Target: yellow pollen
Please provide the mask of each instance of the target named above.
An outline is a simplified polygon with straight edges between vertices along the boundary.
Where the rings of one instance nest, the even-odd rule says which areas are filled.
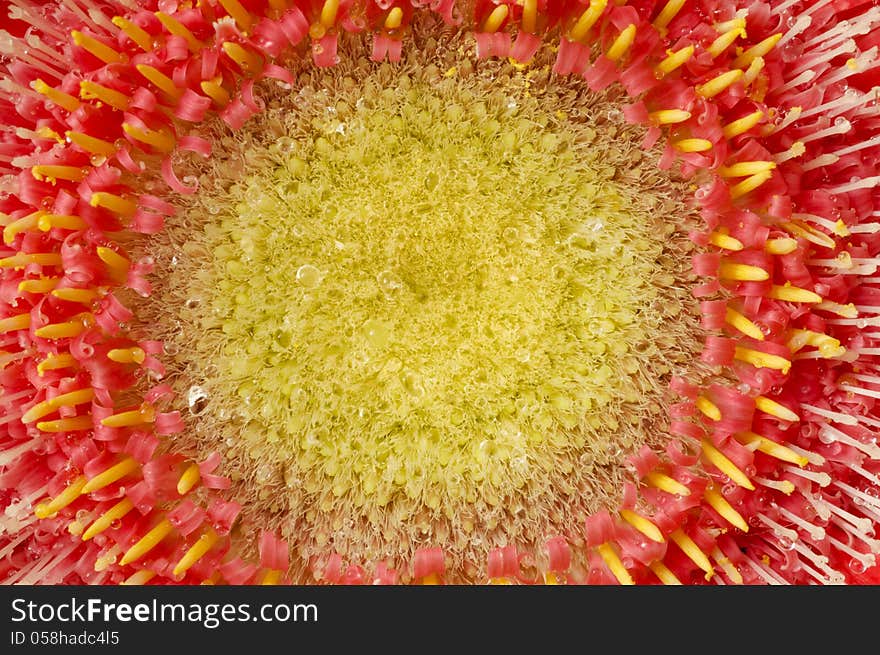
[[[742,162],[738,162],[729,166],[720,167],[717,172],[722,177],[728,178],[745,177],[772,170],[776,168],[776,163],[771,161],[746,161]]]
[[[339,0],[325,0],[320,15],[320,23],[324,28],[329,29],[335,24],[340,4]]]
[[[714,231],[709,236],[709,243],[710,243],[720,248],[731,251],[741,251],[744,247],[743,243],[737,239],[727,234],[720,231]]]
[[[570,31],[568,36],[571,41],[579,41],[583,39],[598,20],[606,8],[608,0],[590,0],[588,8],[584,11]]]
[[[40,294],[49,292],[56,287],[61,278],[54,277],[42,278],[25,280],[19,283],[18,288],[19,292]]]
[[[42,232],[47,232],[54,228],[57,228],[76,231],[85,229],[89,226],[81,217],[73,215],[66,215],[44,214],[38,219],[38,227]]]
[[[81,102],[73,96],[64,92],[58,90],[50,86],[40,79],[35,79],[30,85],[32,89],[44,96],[57,105],[70,112],[74,112],[81,106]]]
[[[662,32],[676,16],[687,0],[669,0],[653,22],[654,27]]]
[[[819,246],[832,249],[836,247],[835,241],[829,236],[819,231],[800,221],[789,221],[778,224],[780,227],[790,233],[803,238]]]
[[[94,324],[94,317],[88,313],[84,313],[75,317],[69,321],[47,325],[37,329],[34,334],[38,337],[46,339],[59,339],[76,337]]]
[[[731,479],[734,483],[748,490],[754,490],[755,488],[753,484],[747,476],[725,455],[709,441],[705,439],[702,442],[702,452],[708,460],[712,464]]]
[[[88,153],[93,154],[101,155],[105,157],[111,157],[116,153],[117,149],[113,143],[80,132],[72,131],[68,131],[64,134],[70,141]]]
[[[797,248],[797,242],[795,239],[782,237],[784,238],[776,238],[768,240],[765,245],[765,251],[774,255],[781,255],[788,254],[795,251]]]
[[[282,571],[273,569],[267,571],[260,582],[260,586],[275,586],[279,584],[281,580],[282,575]]]
[[[733,61],[732,66],[738,68],[744,68],[749,66],[756,57],[763,57],[771,51],[782,37],[783,33],[777,33],[763,40],[757,44],[746,50]]]
[[[187,551],[175,566],[173,570],[173,576],[179,576],[185,574],[202,557],[212,548],[219,538],[215,531],[209,528]]]
[[[740,37],[745,38],[746,34],[744,27],[746,21],[741,21],[741,25],[739,25],[730,29],[715,39],[711,45],[707,48],[707,52],[714,58],[718,57],[721,54]]]
[[[824,358],[829,358],[838,357],[845,353],[846,349],[840,345],[840,341],[823,333],[819,333],[810,330],[794,329],[789,332],[787,344],[792,353],[796,353],[806,346],[813,346],[818,348],[820,355]]]
[[[70,483],[66,489],[53,499],[47,503],[41,503],[36,506],[34,510],[35,516],[39,519],[44,519],[52,516],[75,501],[82,493],[86,480],[85,476],[79,476]]]
[[[615,62],[621,59],[626,53],[632,45],[636,37],[637,29],[635,24],[631,24],[625,28],[612,44],[606,53],[606,57],[610,60]]]
[[[55,355],[49,355],[37,365],[37,369],[38,375],[43,376],[45,371],[61,369],[76,366],[76,359],[71,354],[57,354]]]
[[[431,573],[421,579],[420,584],[424,586],[435,586],[440,584],[440,579],[439,575],[435,573]]]
[[[131,347],[133,348],[119,349],[113,349],[109,351],[107,355],[109,360],[119,363],[132,363],[141,364],[145,359],[146,355],[143,349],[139,347]]]
[[[59,395],[51,399],[40,402],[27,411],[21,418],[22,423],[26,424],[31,423],[52,413],[62,407],[72,407],[93,401],[95,391],[91,388],[69,392]]]
[[[200,479],[200,473],[198,465],[194,463],[188,467],[180,477],[177,484],[177,490],[180,495],[184,495],[197,485]]]
[[[655,561],[648,566],[652,571],[664,585],[671,586],[681,586],[682,584],[680,580],[675,576],[673,572],[660,561]]]
[[[200,83],[200,86],[203,92],[215,102],[219,107],[225,107],[229,102],[231,98],[227,90],[221,85],[222,77],[218,77],[211,80],[206,80]]]
[[[745,432],[734,436],[740,443],[777,459],[803,467],[809,463],[809,460],[791,449],[767,438],[752,432]]]
[[[20,252],[13,256],[0,259],[0,268],[23,268],[30,264],[36,264],[42,266],[61,266],[62,262],[60,254],[52,253],[24,253]]]
[[[679,109],[668,109],[651,112],[649,115],[649,119],[658,125],[675,124],[684,122],[691,118],[691,113],[687,111]]]
[[[559,578],[555,572],[545,572],[543,576],[545,585],[554,586],[561,584],[561,582]]]
[[[101,473],[90,479],[83,489],[81,493],[90,493],[103,488],[136,471],[140,471],[140,464],[131,457],[127,457],[122,461],[110,467]]]
[[[38,224],[38,218],[42,212],[33,212],[33,213],[8,223],[3,230],[3,240],[6,245],[11,245],[18,234],[34,229]]]
[[[226,11],[235,21],[241,31],[246,32],[250,29],[253,19],[251,15],[242,5],[238,0],[218,0]],[[338,8],[338,0],[336,0]]]
[[[120,585],[129,586],[141,586],[146,584],[157,575],[156,573],[145,569],[138,571],[130,576],[124,581],[120,583]]]
[[[617,553],[610,544],[606,542],[597,547],[597,551],[612,573],[621,585],[634,585],[634,581],[623,564]]]
[[[121,30],[139,47],[146,52],[150,52],[153,48],[153,37],[139,26],[132,22],[120,16],[116,16],[111,19],[112,23]]]
[[[483,31],[487,33],[495,33],[501,26],[507,18],[509,11],[507,4],[501,4],[496,6],[494,10],[490,14],[485,21],[483,27]]]
[[[130,103],[130,98],[122,93],[90,81],[80,81],[80,95],[84,100],[96,99],[120,111],[126,111]]]
[[[94,521],[83,533],[81,537],[83,541],[87,541],[110,527],[114,521],[120,520],[134,508],[133,502],[129,498],[124,498],[110,508]]]
[[[122,566],[135,562],[144,556],[155,547],[169,534],[173,531],[173,526],[168,519],[163,519],[160,523],[153,528],[142,538],[128,549],[118,564]]]
[[[262,67],[263,62],[260,57],[242,46],[234,42],[226,41],[222,46],[227,55],[246,73],[257,73]]]
[[[763,341],[765,337],[763,333],[757,325],[746,317],[729,306],[726,310],[725,322],[732,326],[744,334],[759,341]]]
[[[120,63],[128,63],[128,57],[124,54],[119,52],[99,41],[74,29],[71,33],[75,45],[81,47],[102,61],[107,64]]]
[[[129,217],[133,215],[137,208],[135,202],[107,192],[96,192],[92,194],[89,202],[92,207],[102,207],[125,217]],[[98,248],[97,251],[100,257],[102,248]],[[102,250],[109,250],[106,247]]]
[[[697,409],[708,418],[711,420],[716,421],[720,420],[722,416],[719,408],[707,398],[705,396],[701,396],[696,399],[695,404]]]
[[[36,425],[37,429],[43,432],[52,433],[71,432],[91,429],[93,426],[93,420],[90,413],[85,415],[44,422],[38,422]]]
[[[192,32],[175,18],[163,12],[155,12],[155,15],[169,33],[175,36],[181,37],[185,40],[190,51],[194,53],[198,52],[202,47],[202,43],[196,38]]]
[[[686,496],[690,496],[690,491],[687,487],[668,475],[657,471],[651,471],[644,478],[645,482],[651,486],[665,492],[675,495]]]
[[[522,14],[522,27],[525,32],[532,34],[534,33],[537,27],[537,10],[538,4],[537,0],[524,0]]]
[[[175,85],[172,79],[154,67],[146,64],[137,64],[136,68],[140,74],[163,92],[175,100],[179,99],[182,94],[182,90]]]
[[[384,26],[386,30],[395,30],[401,27],[403,17],[403,10],[399,7],[393,7],[389,12],[384,22]]]
[[[52,290],[51,295],[62,300],[78,303],[90,306],[98,295],[97,291],[90,289],[67,288]]]
[[[761,111],[755,111],[722,127],[722,133],[727,139],[731,139],[748,131],[757,125],[763,118],[765,114]]]
[[[741,281],[764,281],[769,279],[769,274],[762,268],[755,266],[731,262],[722,262],[719,267],[719,278]]]
[[[695,46],[691,45],[683,48],[677,51],[667,50],[667,57],[662,60],[655,68],[656,74],[660,77],[667,75],[677,69],[688,61],[693,55],[695,51]]]
[[[703,84],[695,86],[696,93],[705,98],[711,98],[716,96],[721,93],[742,78],[744,74],[742,70],[736,69],[721,74]]]
[[[813,303],[821,303],[823,300],[821,296],[811,291],[793,286],[787,281],[784,285],[773,285],[767,297],[788,302]]]
[[[780,371],[786,374],[790,369],[791,365],[791,361],[783,357],[744,347],[736,346],[734,357],[737,360],[745,362],[759,368],[767,368]]]
[[[704,152],[710,150],[713,146],[712,142],[706,139],[698,138],[685,138],[673,142],[673,146],[678,150],[685,153],[700,152]]]
[[[48,181],[54,184],[57,179],[78,182],[84,178],[87,171],[80,167],[60,165],[37,165],[32,167],[31,172],[34,178],[40,181]]]
[[[623,509],[620,513],[621,518],[647,537],[652,540],[658,543],[664,543],[665,539],[659,527],[648,519],[631,510]]]
[[[101,422],[103,426],[114,428],[130,427],[155,422],[155,411],[152,405],[145,403],[140,409],[123,412],[106,417]]]
[[[744,532],[748,532],[749,528],[748,524],[742,516],[724,497],[714,486],[708,486],[704,493],[704,500],[720,515],[726,520],[739,529]]]

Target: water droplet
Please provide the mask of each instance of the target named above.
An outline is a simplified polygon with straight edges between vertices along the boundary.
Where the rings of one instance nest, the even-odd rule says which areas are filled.
[[[296,279],[298,283],[304,287],[309,289],[317,287],[321,281],[321,272],[315,266],[308,264],[300,266],[296,273]]]
[[[201,415],[207,407],[209,398],[208,392],[202,387],[196,385],[191,387],[190,387],[187,393],[187,402],[190,412],[195,416]]]
[[[849,563],[848,567],[853,573],[860,574],[864,573],[868,569],[864,561],[865,560],[853,558]]]
[[[273,467],[269,464],[263,464],[256,469],[255,474],[255,481],[259,484],[264,484],[272,478],[273,474]]]
[[[102,165],[108,160],[105,156],[98,154],[92,154],[90,157],[90,162],[93,166],[97,167]]]
[[[392,295],[399,291],[403,288],[403,281],[397,274],[390,270],[384,270],[377,275],[377,282],[379,286],[386,295]]]
[[[362,330],[363,334],[368,342],[373,346],[377,348],[382,348],[386,346],[390,340],[391,336],[391,328],[388,323],[377,319],[371,319],[364,324]]]

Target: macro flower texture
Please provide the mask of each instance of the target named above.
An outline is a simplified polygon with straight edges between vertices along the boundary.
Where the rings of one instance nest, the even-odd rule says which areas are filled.
[[[20,585],[525,584],[807,585],[880,583],[880,272],[880,5],[871,0],[3,0],[0,14],[0,582]]]

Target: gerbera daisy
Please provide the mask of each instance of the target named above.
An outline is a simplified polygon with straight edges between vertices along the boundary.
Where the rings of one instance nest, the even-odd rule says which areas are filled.
[[[47,3],[11,0],[0,5],[10,20],[0,36],[0,207],[4,238],[0,260],[0,580],[20,584],[377,583],[863,583],[877,580],[880,465],[877,356],[880,112],[878,108],[880,9],[872,1],[554,0],[409,2],[404,0],[208,0],[201,2],[66,0]]]

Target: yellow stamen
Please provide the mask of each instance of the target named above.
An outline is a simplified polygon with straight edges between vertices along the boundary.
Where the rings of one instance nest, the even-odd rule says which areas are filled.
[[[126,551],[119,563],[122,566],[135,562],[144,556],[155,547],[169,534],[173,531],[173,527],[171,523],[168,519],[164,519],[137,542]]]
[[[107,192],[94,192],[89,201],[91,206],[104,208],[123,216],[128,217],[134,214],[137,208],[135,202]],[[97,249],[99,256],[102,248]],[[105,248],[102,250],[109,250]]]
[[[47,325],[37,329],[34,333],[37,337],[48,339],[59,339],[76,337],[92,325],[94,325],[94,318],[91,314],[85,313],[77,316],[70,320],[65,322]]]
[[[817,245],[827,248],[836,248],[835,241],[829,236],[814,229],[805,223],[798,221],[783,222],[778,225],[788,232],[801,237]]]
[[[687,487],[676,480],[665,474],[657,471],[651,471],[644,478],[645,482],[651,486],[665,492],[675,495],[686,496],[690,496],[690,491]]]
[[[792,353],[796,353],[806,346],[813,346],[818,348],[820,355],[824,358],[829,358],[838,357],[845,353],[846,349],[840,345],[840,341],[823,333],[820,333],[809,330],[794,329],[790,331],[787,345]]]
[[[711,98],[716,96],[741,79],[744,75],[743,71],[739,69],[735,69],[721,74],[703,84],[699,85],[695,87],[697,94],[705,98]]]
[[[650,564],[649,567],[663,584],[670,586],[681,586],[682,584],[680,580],[675,576],[673,572],[660,561],[657,561]]]
[[[690,560],[706,573],[705,579],[710,580],[714,573],[714,569],[710,561],[706,555],[690,537],[679,528],[669,536],[674,541]]]
[[[421,579],[421,584],[425,586],[433,586],[440,585],[440,576],[436,573],[431,573]]]
[[[90,525],[82,534],[82,540],[86,541],[109,528],[116,521],[121,519],[130,512],[135,507],[131,499],[125,498],[114,505],[105,512]]]
[[[109,106],[121,111],[126,111],[130,103],[130,98],[124,94],[90,81],[80,81],[80,95],[84,100],[96,99]]]
[[[116,153],[117,149],[113,143],[80,132],[72,131],[68,131],[64,134],[70,141],[88,153],[111,157]]]
[[[665,110],[660,110],[649,113],[649,119],[658,125],[675,124],[684,122],[691,118],[691,113],[687,111],[679,109],[669,109]]]
[[[235,21],[239,28],[243,32],[247,32],[250,28],[253,20],[249,12],[236,0],[219,0],[221,4],[226,11]],[[338,9],[338,0],[334,0],[337,4]]]
[[[90,413],[85,415],[43,422],[38,422],[36,425],[37,429],[43,432],[52,433],[70,432],[91,429],[93,426],[93,419]]]
[[[762,268],[755,266],[731,262],[722,262],[719,267],[719,278],[741,281],[763,281],[769,279],[769,274]]]
[[[79,109],[81,103],[78,99],[71,95],[53,88],[40,79],[35,79],[30,85],[32,89],[49,99],[53,103],[72,113]]]
[[[98,247],[95,252],[101,260],[105,263],[113,276],[117,279],[123,279],[127,276],[130,266],[130,262],[126,257],[107,247]]]
[[[153,48],[153,37],[139,26],[132,22],[120,16],[116,16],[111,19],[112,23],[121,30],[139,47],[146,52],[150,52]]]
[[[54,140],[60,144],[64,144],[64,139],[56,132],[47,126],[43,126],[34,131],[39,139]]]
[[[738,68],[744,68],[749,66],[756,57],[763,57],[771,51],[782,37],[783,33],[777,33],[763,40],[757,44],[746,50],[733,61],[732,66]]]
[[[141,364],[145,359],[146,355],[143,349],[139,347],[131,347],[133,348],[119,349],[113,349],[109,351],[107,355],[109,360],[119,363],[132,363]]]
[[[101,473],[90,479],[83,489],[83,493],[90,493],[99,490],[136,471],[140,470],[140,464],[131,457],[127,457],[122,461],[110,467]]]
[[[635,40],[637,29],[635,24],[631,24],[625,28],[612,44],[606,53],[606,57],[612,61],[618,61],[625,55]]]
[[[763,341],[765,337],[763,333],[757,325],[746,317],[728,306],[726,310],[725,322],[732,326],[744,334],[759,341]]]
[[[261,581],[259,585],[266,586],[274,586],[279,584],[281,580],[282,575],[282,571],[273,569],[266,572]]]
[[[814,303],[819,303],[823,300],[821,296],[811,291],[793,286],[787,281],[784,285],[773,285],[768,295],[771,298],[789,302]]]
[[[553,586],[560,585],[561,581],[555,572],[545,572],[543,576],[545,585]]]
[[[144,585],[157,575],[156,573],[145,569],[138,571],[130,576],[124,581],[120,583],[120,585],[131,586],[140,586]]]
[[[634,585],[634,581],[630,575],[617,554],[608,542],[597,547],[597,551],[612,573],[621,585]]]
[[[745,161],[743,162],[738,162],[730,166],[726,166],[718,168],[718,174],[722,177],[728,178],[745,177],[772,170],[776,168],[776,163],[771,161]]]
[[[194,53],[198,52],[202,47],[202,43],[196,38],[192,32],[175,18],[163,12],[155,12],[155,15],[169,33],[175,36],[181,37],[185,40],[190,51]]]
[[[155,411],[152,405],[144,403],[139,409],[130,411],[123,412],[106,417],[101,422],[103,426],[114,428],[129,427],[155,422]]]
[[[846,318],[857,318],[859,313],[853,302],[846,305],[826,300],[816,305],[815,308],[821,310],[830,312]]]
[[[188,467],[180,477],[177,486],[177,490],[180,495],[184,495],[192,489],[200,481],[200,472],[197,464],[193,463]]]
[[[718,57],[721,54],[740,37],[746,38],[746,32],[744,28],[745,21],[743,20],[741,25],[728,30],[715,39],[711,45],[707,48],[707,52],[714,58]]]
[[[785,446],[753,432],[745,432],[735,436],[736,440],[744,445],[752,447],[761,452],[777,459],[803,467],[809,463],[809,460],[791,449]]]
[[[658,543],[664,543],[665,539],[660,529],[653,522],[631,510],[623,509],[620,513],[621,518],[632,526],[637,530],[650,539]]]
[[[37,227],[40,212],[34,212],[9,223],[4,227],[3,234],[3,239],[5,244],[10,245],[13,243],[18,234],[27,231],[32,230]]]
[[[490,14],[485,21],[483,27],[483,31],[487,33],[496,33],[506,19],[509,11],[507,4],[501,4],[496,6],[494,10]]]
[[[256,73],[261,69],[263,61],[260,57],[236,43],[228,41],[221,44],[224,50],[230,58],[234,60],[239,67],[245,72]]]
[[[86,229],[88,225],[81,217],[73,215],[42,214],[38,221],[38,226],[41,231],[47,232],[54,228],[78,231]]]
[[[742,585],[744,581],[743,577],[727,556],[717,547],[715,547],[712,553],[712,557],[723,570],[734,584],[738,585]]]
[[[522,27],[525,32],[532,34],[534,33],[537,27],[537,8],[538,4],[537,0],[524,0],[522,14]]]
[[[764,67],[765,61],[763,58],[759,57],[754,59],[745,72],[742,79],[744,86],[748,86],[754,82]]]
[[[24,253],[20,252],[13,256],[0,259],[0,268],[23,268],[30,264],[36,264],[42,266],[61,266],[62,262],[60,254],[52,253]]]
[[[128,57],[122,53],[118,52],[112,48],[97,40],[76,30],[70,32],[76,46],[81,47],[102,61],[107,64],[120,63],[128,63]]]
[[[704,396],[699,396],[695,402],[696,408],[703,414],[711,420],[716,421],[720,420],[722,416],[719,408],[707,398]]]
[[[573,41],[579,41],[584,38],[601,16],[607,5],[607,0],[590,0],[589,6],[581,15],[569,33],[569,39]]]
[[[654,27],[655,27],[662,32],[676,16],[687,0],[669,0],[653,22]]]
[[[722,132],[726,139],[731,139],[750,130],[758,124],[764,116],[763,111],[755,111],[722,127]]]
[[[90,402],[94,399],[94,389],[88,388],[69,392],[41,402],[35,405],[24,414],[21,419],[22,423],[27,424],[38,420],[52,413],[62,407],[73,407]]]
[[[212,548],[219,538],[215,531],[209,528],[187,551],[177,564],[173,570],[173,576],[179,576],[185,574],[202,557]]]
[[[401,26],[403,18],[403,10],[399,7],[393,7],[389,12],[384,22],[384,26],[386,30],[396,30]]]
[[[783,357],[736,345],[734,359],[745,362],[759,368],[767,368],[780,371],[784,374],[790,370],[791,365],[791,361]]]
[[[655,68],[655,72],[662,77],[672,72],[687,62],[693,55],[695,51],[695,46],[691,45],[676,51],[667,50],[667,57],[660,62]]]
[[[178,100],[182,93],[181,89],[177,88],[172,79],[154,67],[146,64],[139,64],[135,67],[141,74],[144,77],[167,95]]]
[[[743,243],[737,239],[726,234],[717,231],[711,233],[709,236],[709,243],[721,248],[732,251],[741,251],[744,247]]]
[[[685,138],[673,142],[673,146],[678,150],[685,153],[696,152],[703,152],[711,149],[713,146],[712,142],[706,139],[698,138]]]
[[[91,305],[98,295],[96,291],[92,289],[65,288],[61,289],[56,289],[51,292],[51,295],[62,300],[87,305]]]
[[[795,251],[797,248],[797,240],[790,238],[774,238],[767,241],[765,245],[765,251],[774,255],[781,255],[788,254]]]
[[[744,532],[748,532],[749,528],[748,524],[742,516],[726,499],[718,490],[709,485],[704,492],[704,498],[708,504],[726,520],[739,529]]]
[[[75,501],[81,494],[86,481],[85,476],[79,476],[70,483],[66,489],[53,499],[47,503],[41,503],[36,506],[34,510],[34,515],[39,519],[44,519],[52,516]]]
[[[162,152],[171,152],[174,147],[175,141],[173,137],[169,132],[162,130],[143,129],[127,123],[123,123],[122,127],[125,132],[135,140],[152,147]]]
[[[37,365],[37,369],[38,375],[43,376],[47,370],[54,370],[72,367],[76,365],[76,360],[71,354],[57,354],[53,355],[49,355]]]
[[[222,77],[218,77],[211,80],[207,80],[200,83],[202,91],[215,102],[218,106],[225,107],[231,99],[229,94],[222,85]]]
[[[31,321],[31,317],[29,313],[22,314],[2,319],[0,319],[0,334],[5,334],[9,332],[26,329],[30,328]]]
[[[18,292],[34,293],[36,294],[47,293],[56,287],[60,280],[61,279],[56,277],[44,278],[42,277],[38,279],[25,280],[19,283],[18,288]]]
[[[60,165],[36,165],[31,168],[32,176],[39,181],[48,181],[54,184],[58,179],[77,182],[83,180],[87,171],[80,167]]]
[[[709,441],[704,439],[702,442],[702,452],[713,465],[730,478],[733,482],[742,487],[749,490],[754,490],[755,488],[753,484],[745,474],[728,458]]]

